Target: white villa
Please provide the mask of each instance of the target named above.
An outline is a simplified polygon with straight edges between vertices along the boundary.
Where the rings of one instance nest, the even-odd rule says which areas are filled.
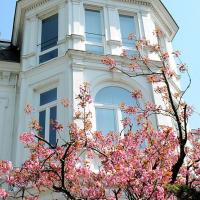
[[[28,129],[30,117],[25,114],[24,109],[26,104],[31,104],[34,108],[34,117],[39,120],[40,124],[43,128],[41,134],[52,143],[55,143],[56,137],[55,131],[49,125],[50,119],[56,119],[67,127],[73,116],[73,108],[63,109],[63,106],[59,103],[62,98],[67,98],[74,102],[75,97],[78,93],[80,84],[84,82],[90,83],[92,97],[93,128],[104,131],[111,130],[120,130],[120,121],[122,116],[116,104],[122,100],[129,102],[127,94],[134,88],[142,90],[145,95],[145,99],[157,102],[161,101],[154,91],[152,85],[148,84],[145,78],[129,78],[121,73],[117,72],[110,72],[107,67],[101,61],[104,55],[112,55],[122,66],[125,62],[120,55],[123,49],[133,52],[135,51],[134,42],[127,39],[129,33],[133,33],[139,37],[149,39],[153,44],[157,40],[153,32],[157,26],[165,33],[162,42],[162,48],[169,52],[172,52],[172,41],[178,30],[178,26],[166,8],[160,0],[17,0],[11,41],[0,41],[0,156],[0,160],[4,159],[13,161],[17,167],[26,157],[26,151],[19,140],[19,135]],[[176,66],[173,56],[169,58],[172,66]],[[162,123],[163,118],[157,118],[154,123]],[[147,55],[153,60],[158,59],[152,54]],[[172,84],[175,89],[179,88],[179,83]]]

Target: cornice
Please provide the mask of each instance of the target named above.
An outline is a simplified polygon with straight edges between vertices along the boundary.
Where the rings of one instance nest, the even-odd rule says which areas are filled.
[[[167,33],[170,37],[172,35],[172,31],[170,29],[166,24],[162,18],[160,16],[158,12],[152,4],[150,4],[150,6],[156,16],[165,29],[166,32],[167,30]]]
[[[130,0],[116,0],[119,1],[128,3],[132,3],[138,5],[149,6],[152,4],[146,1]]]
[[[21,68],[20,67],[20,63],[8,62],[4,61],[0,61],[0,72],[6,72],[19,73]]]
[[[164,29],[165,29],[166,33],[170,40],[172,40],[178,30],[178,26],[160,0],[113,0],[113,1],[126,3],[133,4],[150,8],[152,12]],[[53,3],[64,3],[68,2],[68,0],[19,0],[17,3],[15,18],[13,35],[12,41],[14,45],[18,45],[20,42],[22,35],[23,24],[23,20],[22,20],[25,16],[26,13],[44,5],[50,2]],[[109,4],[113,5],[111,0],[108,1],[106,1],[106,5],[109,6]],[[70,1],[77,2],[84,2],[86,1],[80,0],[72,0]]]
[[[32,10],[36,8],[45,4],[51,0],[41,0],[39,1],[38,1],[29,6],[25,9],[25,12]]]
[[[166,32],[167,30],[167,35],[170,37],[172,37],[173,32],[171,31],[169,27],[162,18],[156,8],[152,3],[152,2],[149,1],[151,0],[145,0],[147,1],[143,0],[116,0],[116,1],[128,3],[135,4],[137,5],[149,7],[153,12],[156,17],[160,22],[165,29]],[[152,1],[155,1],[155,5],[156,3],[156,1],[154,0]]]
[[[5,71],[1,71],[0,69],[0,86],[16,86],[17,83],[18,73],[11,72]]]

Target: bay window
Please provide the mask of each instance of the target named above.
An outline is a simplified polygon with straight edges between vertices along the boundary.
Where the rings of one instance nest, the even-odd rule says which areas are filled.
[[[132,98],[130,92],[127,90],[120,87],[113,86],[109,86],[104,88],[98,92],[95,98],[95,102],[96,122],[96,129],[100,131],[105,135],[106,134],[110,131],[119,132],[123,130],[123,126],[121,122],[121,120],[125,118],[125,117],[129,117],[134,125],[133,127],[137,126],[135,118],[121,111],[119,104],[123,102],[128,105],[136,105],[136,101]]]
[[[58,50],[57,46],[58,38],[58,14],[56,14],[54,15],[42,20],[41,29],[41,39],[40,50],[41,52],[39,58],[39,63],[42,63],[52,59],[58,56]]]
[[[40,94],[39,115],[39,123],[41,127],[40,136],[46,140],[49,141],[50,144],[55,145],[56,143],[56,131],[53,127],[52,125],[52,121],[55,121],[57,118],[57,88],[55,88],[50,90],[49,90]]]
[[[104,52],[104,44],[103,40],[104,40],[103,28],[102,11],[100,10],[85,9],[85,34],[86,40],[85,45],[86,43],[86,51],[99,54],[103,54]]]

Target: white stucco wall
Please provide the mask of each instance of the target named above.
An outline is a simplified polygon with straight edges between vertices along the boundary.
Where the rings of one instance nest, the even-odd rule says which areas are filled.
[[[141,4],[127,3],[118,1],[96,0],[89,1],[87,0],[58,0],[56,1],[41,1],[42,3],[27,9],[22,20],[22,25],[20,31],[22,32],[21,55],[21,62],[18,67],[18,70],[14,72],[10,69],[11,74],[19,75],[18,82],[10,84],[10,79],[5,83],[3,79],[0,79],[0,141],[0,159],[12,159],[18,167],[26,158],[26,151],[23,146],[19,141],[19,136],[21,132],[26,131],[31,120],[30,116],[25,115],[24,108],[27,103],[32,104],[35,109],[34,117],[38,119],[38,112],[37,112],[39,93],[57,86],[59,100],[66,97],[73,102],[76,95],[78,93],[80,84],[85,81],[90,83],[92,97],[94,98],[96,93],[102,88],[109,85],[114,85],[123,87],[129,90],[136,88],[142,89],[146,100],[151,100],[160,101],[154,92],[152,86],[147,83],[146,79],[142,78],[131,79],[117,72],[113,73],[108,71],[107,67],[101,63],[102,56],[85,53],[85,23],[84,8],[89,6],[95,8],[101,9],[103,13],[103,18],[105,30],[104,53],[114,55],[118,58],[122,51],[122,47],[119,18],[119,13],[131,14],[137,17],[137,35],[142,38],[145,37],[153,43],[157,41],[153,33],[155,27],[159,20],[151,7],[145,4]],[[40,47],[39,49],[41,33],[41,19],[54,13],[58,13],[59,17],[58,46],[58,57],[43,64],[39,64]],[[72,118],[73,109],[62,109],[61,105],[58,105],[58,120],[67,127]],[[166,46],[169,51],[172,51],[172,45],[166,33]],[[5,71],[0,62],[0,73]],[[151,59],[158,59],[153,55],[149,55]],[[168,31],[163,24],[163,32]],[[154,119],[156,125],[159,119]],[[173,57],[169,62],[174,63]],[[27,1],[27,8],[31,1]],[[93,120],[95,130],[95,116]],[[3,63],[6,67],[9,63]],[[94,106],[92,110],[94,116]]]

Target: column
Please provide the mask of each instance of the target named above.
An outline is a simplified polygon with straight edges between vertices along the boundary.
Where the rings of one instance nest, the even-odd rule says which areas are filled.
[[[67,43],[66,45],[67,41],[66,39],[67,31],[67,25],[68,21],[67,14],[67,2],[65,1],[59,5],[58,16],[59,16],[58,23],[58,44],[59,56],[61,56],[65,55],[65,53],[67,49]]]
[[[107,15],[108,19],[108,23],[106,27],[107,31],[107,37],[108,35],[107,42],[110,48],[110,53],[114,55],[120,55],[122,53],[121,44],[121,36],[120,29],[119,14],[117,8],[110,6],[108,6],[107,9],[108,14]]]
[[[85,49],[84,40],[84,8],[83,4],[81,0],[72,0],[72,19],[71,36],[73,49],[79,50],[83,50]]]
[[[144,28],[144,35],[146,39],[150,41],[151,44],[156,44],[158,43],[156,35],[153,34],[154,30],[155,32],[156,27],[154,22],[149,12],[142,12],[141,15],[142,15],[142,19]],[[155,60],[159,60],[159,57],[154,53],[149,53],[148,51],[149,57],[150,59]]]
[[[37,64],[37,57],[38,45],[38,33],[39,27],[38,23],[38,19],[35,14],[34,16],[31,17],[26,19],[25,26],[25,30],[24,35],[25,39],[23,45],[24,48],[22,58],[22,69],[25,70],[29,68],[35,67]]]

